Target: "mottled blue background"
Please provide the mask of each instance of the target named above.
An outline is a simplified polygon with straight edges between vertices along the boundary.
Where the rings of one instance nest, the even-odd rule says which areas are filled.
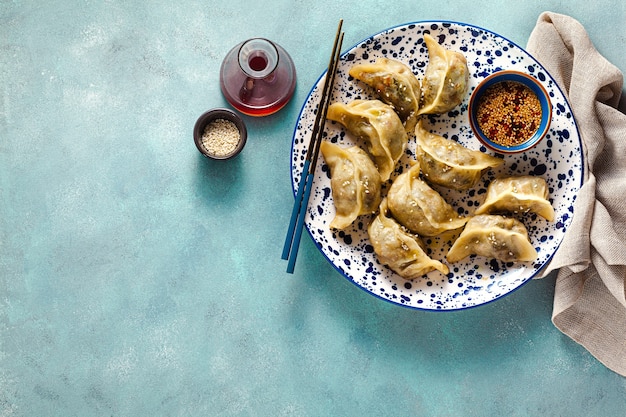
[[[185,1],[3,1],[0,11],[0,416],[618,416],[626,411],[626,382],[557,330],[550,322],[554,277],[532,282],[496,303],[462,312],[428,313],[396,307],[362,291],[339,275],[304,234],[295,275],[287,275],[280,254],[292,203],[289,156],[292,133],[302,103],[325,66],[338,19],[345,18],[346,47],[385,28],[410,21],[440,19],[461,21],[488,28],[524,46],[540,12],[547,10],[568,14],[583,22],[599,51],[625,71],[625,5],[611,1],[407,1]],[[226,105],[219,90],[218,70],[222,59],[232,46],[254,35],[273,39],[290,52],[299,73],[295,98],[279,113],[263,119],[245,118],[249,133],[248,144],[239,158],[226,163],[207,161],[195,148],[191,134],[195,119],[207,109]]]

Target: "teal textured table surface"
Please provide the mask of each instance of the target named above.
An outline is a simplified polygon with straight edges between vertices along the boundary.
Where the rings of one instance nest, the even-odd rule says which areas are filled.
[[[305,232],[293,276],[280,256],[293,202],[290,168],[291,141],[301,106],[326,66],[338,20],[344,18],[344,49],[388,27],[420,20],[453,20],[487,28],[524,47],[540,13],[548,10],[573,16],[583,24],[600,53],[625,72],[626,10],[624,3],[609,1],[407,1],[198,1],[1,1],[0,5],[0,417],[19,416],[626,416],[626,380],[608,369],[551,323],[555,275],[528,283],[507,297],[470,310],[436,313],[403,308],[375,298],[346,280],[322,255]],[[248,130],[248,144],[239,156],[227,162],[206,160],[195,147],[191,133],[197,117],[210,108],[229,107],[219,89],[219,67],[226,53],[239,42],[257,36],[269,38],[287,49],[296,66],[298,79],[294,98],[278,113],[262,118],[244,117]]]

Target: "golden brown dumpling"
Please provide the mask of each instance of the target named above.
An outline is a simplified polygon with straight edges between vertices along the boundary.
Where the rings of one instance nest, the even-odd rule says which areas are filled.
[[[469,79],[469,72],[466,59],[461,53],[446,49],[428,34],[424,34],[424,40],[428,49],[429,61],[422,83],[422,102],[418,114],[441,114],[451,110],[462,102],[468,93]]]
[[[401,224],[411,231],[421,236],[434,236],[449,230],[459,229],[464,226],[468,219],[457,214],[451,205],[436,191],[419,178],[420,168],[419,163],[415,163],[408,171],[401,174],[395,179],[387,195],[389,209],[394,218]]]
[[[411,234],[405,230],[388,214],[387,199],[383,198],[378,216],[374,219],[368,228],[369,239],[380,262],[388,267],[402,277],[408,280],[418,278],[434,270],[437,270],[446,275],[449,271],[447,266],[439,261],[430,258],[425,252],[423,243],[419,237]]]
[[[381,181],[379,172],[367,154],[356,145],[345,149],[328,141],[322,141],[320,149],[331,172],[331,188],[336,214],[330,225],[331,228],[344,229],[351,225],[360,215],[375,213],[381,201]]]
[[[330,105],[327,114],[327,118],[340,123],[353,135],[366,142],[368,152],[372,158],[377,167],[383,182],[388,180],[393,172],[396,164],[402,155],[407,145],[408,136],[399,117],[391,106],[379,100],[356,100],[346,104],[337,102]]]
[[[417,119],[421,96],[421,87],[418,79],[407,65],[399,61],[387,58],[378,58],[375,63],[363,63],[357,64],[350,68],[349,75],[375,89],[380,100],[392,106],[398,114],[404,124],[406,132],[413,132]]]
[[[555,215],[554,209],[547,199],[548,195],[548,188],[544,178],[533,176],[520,176],[497,179],[493,180],[488,186],[486,199],[476,211],[475,214],[506,212],[514,214],[522,214],[530,212],[535,213],[549,221],[554,221]]]
[[[471,255],[476,255],[500,260],[506,262],[526,262],[535,260],[538,254],[530,242],[526,228],[519,220],[498,215],[477,215],[470,219],[459,237],[451,247],[446,257],[449,263],[455,263]]]
[[[475,186],[486,169],[498,166],[503,163],[502,159],[491,156],[479,151],[471,150],[454,141],[428,131],[423,127],[421,121],[417,124],[415,132],[417,144],[417,156],[424,178],[430,183],[457,190],[466,190]]]

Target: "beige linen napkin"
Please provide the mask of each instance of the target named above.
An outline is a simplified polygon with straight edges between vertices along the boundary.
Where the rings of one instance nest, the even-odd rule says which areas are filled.
[[[540,17],[528,41],[527,50],[547,69],[567,96],[577,122],[582,139],[585,162],[584,183],[575,202],[573,219],[561,245],[543,276],[558,268],[552,319],[554,325],[585,348],[607,367],[626,377],[626,295],[625,291],[626,269],[626,116],[616,109],[622,92],[623,78],[621,71],[606,60],[595,48],[582,25],[571,17],[545,11]]]

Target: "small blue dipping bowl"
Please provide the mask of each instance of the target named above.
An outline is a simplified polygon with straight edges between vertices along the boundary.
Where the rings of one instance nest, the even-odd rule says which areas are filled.
[[[495,73],[485,78],[473,91],[469,103],[469,117],[471,127],[476,137],[488,148],[496,152],[506,154],[517,153],[525,151],[530,149],[537,145],[545,136],[548,131],[552,117],[552,106],[547,91],[540,82],[530,75],[518,71],[508,70],[503,70]],[[490,140],[480,127],[477,118],[478,109],[481,97],[483,96],[489,87],[502,82],[517,82],[529,87],[539,100],[541,111],[541,117],[538,129],[528,138],[524,142],[510,146],[503,145]]]

